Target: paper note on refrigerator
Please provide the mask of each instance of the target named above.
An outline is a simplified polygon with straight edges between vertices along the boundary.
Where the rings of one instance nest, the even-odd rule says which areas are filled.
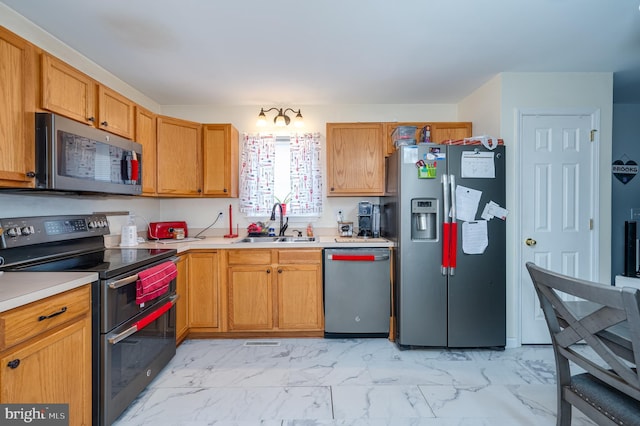
[[[487,152],[477,151],[465,151],[462,153],[461,164],[461,178],[495,178],[495,173],[494,152]]]
[[[488,246],[488,242],[487,221],[481,220],[483,221],[465,222],[462,223],[462,240],[463,252],[466,254],[482,254]]]
[[[497,217],[502,220],[505,221],[508,214],[508,210],[499,206],[498,204],[493,201],[486,204],[481,217],[482,219],[489,220],[495,217]]]
[[[482,192],[477,190],[458,185],[457,184],[455,192],[456,212],[456,219],[464,221],[474,221],[476,213],[478,209],[479,202],[481,198]]]

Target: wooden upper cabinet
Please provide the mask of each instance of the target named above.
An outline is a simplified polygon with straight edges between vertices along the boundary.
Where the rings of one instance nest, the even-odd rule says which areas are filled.
[[[157,116],[157,191],[158,195],[197,197],[201,194],[202,190],[201,182],[202,158],[201,124],[189,121],[163,116]]]
[[[34,187],[35,153],[35,88],[37,84],[36,69],[36,54],[34,46],[0,26],[0,187]]]
[[[62,61],[46,53],[41,54],[41,108],[127,138],[132,139],[134,135],[134,103],[120,94],[98,83],[90,77]]]
[[[92,125],[96,122],[95,101],[95,81],[89,77],[62,61],[46,53],[41,54],[41,69],[42,79],[41,84],[42,108],[80,122]]]
[[[98,127],[102,129],[132,140],[134,133],[134,103],[125,97],[114,91],[102,85],[98,85]]]
[[[382,123],[327,123],[326,141],[327,147],[327,170],[328,196],[355,196],[360,195],[369,196],[384,195],[384,143]]]
[[[395,151],[395,147],[392,135],[395,129],[400,126],[416,126],[416,142],[420,141],[420,134],[423,126],[424,126],[428,123],[420,122],[386,122],[388,123],[383,123],[385,139],[385,156],[389,156]]]
[[[204,124],[203,129],[203,195],[208,196],[223,197],[238,197],[238,161],[239,135],[237,130],[230,124]]]
[[[472,135],[472,122],[436,122],[431,124],[431,139],[433,142],[440,143],[449,140],[458,140],[471,137]]]
[[[415,126],[416,130],[415,141],[420,143],[423,126],[431,125],[431,142],[437,143],[441,143],[448,140],[458,140],[470,137],[472,136],[472,122],[388,122],[383,124],[385,139],[385,156],[391,155],[395,150],[392,134],[395,129],[399,126]]]
[[[156,195],[157,147],[157,120],[155,114],[139,106],[136,106],[135,113],[135,129],[134,140],[143,146],[142,170],[142,191],[143,195]]]

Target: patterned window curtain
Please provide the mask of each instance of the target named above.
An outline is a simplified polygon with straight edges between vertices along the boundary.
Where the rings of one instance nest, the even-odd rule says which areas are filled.
[[[240,211],[249,216],[269,216],[274,198],[274,172],[275,150],[275,137],[271,135],[254,135],[244,134],[241,149],[241,160],[239,182],[240,188]]]
[[[320,162],[321,154],[321,150],[320,137],[318,133],[306,133],[302,134],[291,135],[290,140],[290,151],[291,159],[290,168],[291,190],[292,197],[288,204],[287,210],[290,215],[318,215],[322,213],[322,170]]]
[[[240,189],[240,211],[250,217],[269,216],[275,200],[274,187],[275,144],[277,139],[272,135],[254,135],[244,134],[241,149],[241,161],[239,181]],[[289,138],[290,160],[290,190],[291,198],[287,204],[287,214],[294,216],[313,216],[322,214],[322,170],[320,162],[321,154],[321,147],[319,133],[291,134]]]

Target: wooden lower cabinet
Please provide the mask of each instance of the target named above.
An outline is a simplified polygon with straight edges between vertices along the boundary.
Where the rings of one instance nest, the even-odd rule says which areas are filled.
[[[177,268],[176,288],[176,292],[179,297],[176,303],[176,341],[178,345],[187,337],[189,329],[188,316],[189,293],[188,290],[189,273],[188,266],[188,255],[180,255],[176,264]]]
[[[91,425],[91,349],[90,286],[86,285],[0,314],[0,322],[2,329],[0,347],[0,403],[42,404],[61,403],[69,404],[69,425]],[[6,338],[12,328],[28,327],[14,340]],[[53,317],[51,314],[58,312],[64,307],[68,308],[62,313]],[[50,317],[38,322],[40,315]],[[27,326],[31,320],[33,326]]]
[[[220,298],[219,294],[220,290],[219,279],[219,253],[215,250],[198,250],[189,253],[188,264],[188,316],[189,332],[216,332],[220,331]]]
[[[243,249],[227,251],[227,319],[229,331],[293,331],[322,332],[324,328],[322,301],[322,253],[320,249],[287,249],[279,250],[257,249]]]

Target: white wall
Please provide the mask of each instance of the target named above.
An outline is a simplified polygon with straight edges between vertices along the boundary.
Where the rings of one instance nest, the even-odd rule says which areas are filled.
[[[473,132],[474,136],[481,135],[487,135],[494,136],[498,138],[502,137],[501,130],[501,101],[502,75],[497,75],[464,99],[460,103],[458,107],[460,121],[471,121],[473,124]]]

